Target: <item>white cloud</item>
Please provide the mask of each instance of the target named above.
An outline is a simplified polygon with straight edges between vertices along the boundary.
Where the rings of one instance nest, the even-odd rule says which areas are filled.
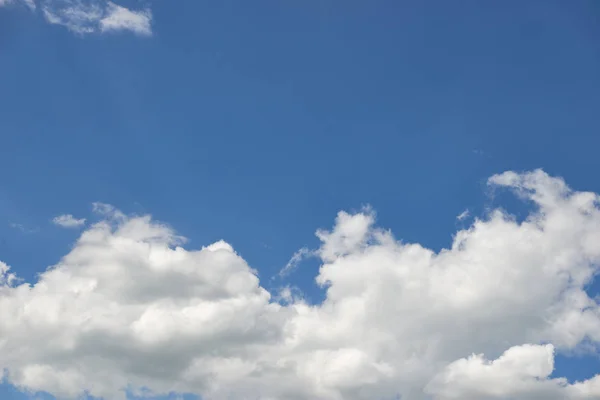
[[[75,218],[72,214],[64,214],[53,218],[52,222],[57,225],[62,227],[69,228],[75,228],[83,226],[87,220],[85,218],[79,219]]]
[[[92,208],[93,212],[103,215],[111,215],[118,211],[115,207],[109,204],[104,203],[100,202],[95,202],[93,203],[92,204]]]
[[[0,285],[4,286],[6,285],[10,286],[13,285],[16,280],[17,279],[15,274],[8,271],[10,270],[10,269],[7,264],[1,261],[0,262]]]
[[[303,247],[294,253],[288,262],[278,273],[279,277],[284,277],[288,275],[295,270],[300,262],[315,255],[315,252],[305,247]]]
[[[247,263],[222,241],[198,250],[186,250],[173,230],[146,217],[130,217],[104,205],[106,220],[90,226],[60,263],[42,273],[36,284],[17,284],[6,266],[0,266],[0,367],[9,370],[9,381],[25,389],[47,391],[66,399],[75,399],[82,391],[111,400],[125,398],[122,388],[150,387],[155,393],[194,392],[208,399],[295,399],[352,400],[391,399],[401,394],[403,400],[570,399],[588,400],[600,398],[600,377],[569,385],[564,379],[552,379],[554,352],[568,352],[590,342],[600,343],[600,307],[583,290],[600,268],[600,213],[597,194],[571,191],[561,180],[537,171],[525,174],[506,173],[489,178],[491,187],[508,187],[539,207],[521,223],[497,210],[455,234],[451,248],[436,253],[418,244],[403,243],[375,225],[375,216],[369,209],[356,214],[340,213],[332,230],[316,232],[322,243],[317,253],[323,262],[316,280],[327,289],[325,302],[310,306],[288,288],[278,294],[284,304],[276,303]]]
[[[434,398],[468,400],[491,399],[511,399],[515,398],[557,400],[595,399],[600,398],[600,375],[587,381],[570,384],[563,378],[549,379],[554,367],[554,347],[550,344],[545,345],[529,345],[515,346],[509,349],[495,361],[486,361],[482,355],[476,355],[456,361],[448,366],[430,382],[426,388],[426,392],[432,394]]]
[[[60,2],[50,1],[43,5],[42,9],[44,16],[49,23],[53,24],[62,25],[74,32],[80,34],[90,33],[94,32],[97,28],[98,21],[103,17],[103,11],[101,6],[95,3],[84,3],[77,1],[68,1]]]
[[[468,209],[465,209],[464,211],[459,214],[456,218],[458,221],[462,221],[469,217],[470,215],[470,213]]]
[[[140,35],[151,35],[151,14],[149,10],[140,11],[136,12],[110,2],[109,1],[106,10],[106,14],[100,21],[100,28],[103,32],[110,31],[128,30]]]
[[[36,7],[34,0],[0,0],[0,7],[5,6],[11,4],[15,4],[22,3],[29,7],[30,9],[34,10]]]
[[[121,31],[130,31],[141,36],[148,36],[152,34],[151,24],[153,19],[149,8],[141,10],[131,10],[107,0],[37,0],[44,17],[49,23],[63,26],[75,33],[82,34]],[[34,0],[0,0],[0,6],[20,1],[26,4],[33,10],[37,8]]]

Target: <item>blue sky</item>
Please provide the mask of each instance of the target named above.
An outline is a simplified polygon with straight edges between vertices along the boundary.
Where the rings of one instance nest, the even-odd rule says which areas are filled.
[[[483,216],[488,208],[503,207],[520,216],[529,209],[509,195],[491,196],[486,184],[489,176],[508,170],[519,172],[542,168],[551,176],[561,176],[574,190],[600,192],[598,149],[600,145],[600,25],[600,4],[594,1],[407,2],[379,1],[232,1],[207,2],[185,1],[121,2],[122,7],[151,10],[151,34],[120,31],[78,33],[44,19],[41,4],[33,11],[19,2],[0,7],[0,258],[27,282],[35,282],[36,275],[68,253],[79,233],[52,225],[53,217],[66,213],[93,221],[92,202],[110,203],[127,214],[150,214],[189,239],[185,247],[198,248],[224,238],[259,274],[262,286],[271,291],[288,284],[297,286],[311,302],[321,302],[326,293],[314,283],[321,261],[306,259],[288,277],[272,279],[299,248],[320,246],[314,230],[331,226],[338,210],[357,211],[368,204],[376,211],[378,224],[394,232],[396,238],[438,250],[451,245],[453,234],[472,220],[457,221],[456,216],[468,208],[471,216]],[[568,357],[559,353],[554,374],[574,380],[587,379],[600,372],[597,356]],[[0,387],[0,397],[12,400],[28,398],[7,385]],[[590,297],[599,294],[591,285]]]

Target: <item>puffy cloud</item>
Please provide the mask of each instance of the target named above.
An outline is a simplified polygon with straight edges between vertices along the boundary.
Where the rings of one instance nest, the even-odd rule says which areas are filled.
[[[83,226],[87,220],[85,218],[79,219],[75,218],[72,214],[65,214],[64,215],[60,215],[54,218],[53,218],[52,222],[56,225],[66,228],[75,228]]]
[[[19,283],[5,264],[0,265],[0,368],[7,369],[9,381],[24,389],[49,391],[60,398],[74,399],[83,392],[111,400],[124,398],[124,391],[148,387],[156,393],[194,392],[206,399],[377,399],[440,400],[463,399],[600,399],[600,377],[570,384],[561,378],[550,378],[555,352],[569,351],[600,340],[600,307],[584,290],[597,272],[600,261],[600,213],[597,194],[571,191],[562,180],[538,171],[522,174],[509,172],[491,177],[488,183],[495,188],[508,187],[537,208],[521,223],[498,209],[455,234],[452,246],[437,253],[420,245],[399,241],[388,231],[376,227],[374,214],[369,208],[354,214],[340,212],[332,229],[317,231],[322,246],[314,252],[323,262],[316,280],[327,290],[323,304],[311,305],[287,288],[274,297],[261,286],[255,271],[223,240],[198,250],[186,250],[172,229],[145,216],[127,216],[104,204],[94,206],[105,219],[85,230],[71,251],[56,265],[44,272],[34,284]]]
[[[491,399],[508,399],[517,398],[555,400],[570,399],[595,399],[600,398],[600,375],[587,381],[570,384],[563,378],[548,379],[554,368],[554,347],[550,344],[545,345],[525,345],[512,347],[496,360],[490,362],[484,359],[483,355],[473,355],[468,358],[456,361],[449,365],[428,384],[426,391],[433,394],[435,398],[468,400]]]
[[[37,0],[44,18],[50,23],[64,26],[71,31],[78,34],[83,34],[120,31],[129,31],[141,36],[149,36],[153,33],[151,28],[152,16],[150,9],[132,10],[109,1],[103,0]],[[33,10],[37,8],[35,0],[0,0],[0,6],[18,2],[23,2]]]
[[[142,386],[151,378],[159,392],[169,390],[187,374],[198,373],[199,369],[190,369],[193,362],[204,361],[225,362],[233,355],[253,354],[252,346],[276,341],[280,334],[278,305],[269,303],[270,295],[259,286],[257,276],[227,243],[220,242],[199,250],[189,252],[179,247],[180,239],[168,227],[152,222],[148,216],[123,220],[109,220],[98,223],[82,234],[75,247],[60,263],[44,272],[35,285],[11,286],[7,268],[0,269],[5,284],[0,290],[0,307],[3,317],[0,323],[0,366],[8,369],[11,382],[30,390],[44,390],[63,398],[76,398],[84,389],[95,395],[110,399],[123,397],[122,389],[132,384]],[[213,370],[193,379],[195,389],[203,389],[202,380],[207,381]]]
[[[15,274],[8,271],[10,270],[10,269],[6,263],[0,261],[0,285],[4,286],[8,285],[9,286],[13,285],[16,280],[17,279]]]

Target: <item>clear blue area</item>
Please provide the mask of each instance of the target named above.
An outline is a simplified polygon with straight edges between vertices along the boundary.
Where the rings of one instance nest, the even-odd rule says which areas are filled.
[[[323,295],[313,282],[319,265],[308,262],[286,280],[269,280],[301,246],[316,246],[315,228],[331,226],[337,210],[355,210],[368,203],[376,209],[380,223],[406,241],[417,241],[436,249],[449,245],[452,233],[460,226],[454,218],[467,207],[475,214],[498,202],[485,195],[485,179],[495,172],[543,167],[548,173],[562,176],[576,189],[600,192],[600,117],[600,3],[596,1],[529,0],[479,1],[231,1],[154,1],[154,37],[140,38],[126,33],[78,37],[23,8],[0,8],[0,257],[28,281],[67,252],[76,235],[49,225],[50,218],[63,212],[89,218],[91,201],[112,203],[126,212],[151,213],[192,240],[189,245],[196,248],[222,238],[231,243],[259,271],[265,287],[294,283],[317,301]],[[573,380],[589,377],[600,370],[598,358],[558,358],[556,374]],[[27,398],[8,386],[0,386],[0,398],[11,400]]]

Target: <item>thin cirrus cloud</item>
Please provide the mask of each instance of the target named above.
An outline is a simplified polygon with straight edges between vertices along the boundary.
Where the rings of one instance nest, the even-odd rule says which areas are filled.
[[[13,222],[9,224],[10,227],[19,231],[25,234],[35,233],[39,232],[39,227],[30,228],[20,223],[15,223]]]
[[[302,261],[315,255],[315,252],[305,247],[303,247],[294,253],[286,265],[279,271],[278,276],[282,278],[292,273],[298,266]]]
[[[87,220],[85,218],[79,219],[75,218],[72,214],[65,214],[54,217],[52,221],[55,225],[60,226],[66,228],[77,228],[83,226]]]
[[[93,206],[103,220],[88,227],[60,262],[39,275],[37,283],[25,284],[4,263],[0,263],[0,368],[5,370],[7,381],[27,391],[46,391],[61,399],[77,399],[83,393],[109,400],[126,399],[126,392],[143,390],[145,394],[194,393],[208,399],[370,400],[375,399],[441,400],[558,399],[589,400],[600,398],[600,375],[575,383],[552,375],[555,354],[587,351],[600,341],[600,305],[584,290],[600,269],[600,213],[597,193],[572,191],[563,180],[539,170],[527,173],[508,172],[490,177],[488,184],[496,191],[506,187],[537,207],[521,222],[498,208],[455,233],[452,246],[437,253],[419,244],[403,242],[376,225],[374,212],[367,209],[357,213],[339,212],[332,229],[316,231],[321,244],[313,253],[322,263],[315,281],[327,291],[321,304],[308,304],[298,292],[269,293],[262,285],[254,269],[223,240],[197,250],[183,248],[184,241],[171,228],[146,216],[128,216],[103,203]]]
[[[34,0],[0,0],[0,6],[10,5],[12,4],[19,3],[19,2],[26,5],[27,6],[32,9],[35,9],[36,7]]]
[[[457,215],[456,219],[459,221],[463,221],[469,217],[470,215],[470,211],[467,209],[465,209],[465,210],[458,215]]]
[[[72,32],[80,35],[96,33],[103,33],[123,31],[129,31],[140,36],[152,36],[152,14],[149,8],[138,10],[132,10],[110,1],[100,0],[0,0],[0,5],[14,5],[22,3],[28,6],[32,11],[41,13],[48,23],[63,26]]]

